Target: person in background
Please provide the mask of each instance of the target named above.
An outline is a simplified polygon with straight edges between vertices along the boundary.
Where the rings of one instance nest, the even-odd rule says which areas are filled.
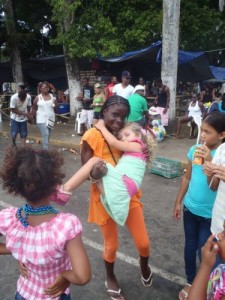
[[[208,112],[216,111],[220,112],[225,113],[225,95],[224,93],[221,99],[221,94],[219,93],[216,94],[216,99],[211,105],[208,110]]]
[[[129,71],[123,71],[122,74],[122,82],[118,84],[115,85],[113,89],[113,95],[121,96],[122,97],[126,99],[128,99],[129,96],[131,96],[134,90],[134,88],[131,84],[130,86],[131,75]]]
[[[203,116],[205,112],[205,108],[202,102],[198,101],[198,98],[196,94],[192,94],[192,96],[191,101],[189,105],[187,114],[178,118],[177,123],[176,138],[179,138],[181,127],[182,124],[190,122],[191,126],[191,130],[190,134],[189,139],[194,139],[195,137],[194,133],[196,126],[196,124],[194,120],[194,116],[199,117]]]
[[[203,88],[200,94],[200,101],[205,105],[206,103],[210,103],[214,100],[214,96],[212,91],[211,90],[209,85],[205,84],[203,87]]]
[[[156,100],[155,101],[155,105],[157,106],[157,110],[160,114],[161,116],[161,122],[164,127],[167,128],[169,119],[169,109],[170,95],[170,91],[168,86],[164,85],[163,86],[162,79],[160,78],[156,80],[157,92]]]
[[[127,98],[130,105],[130,113],[128,117],[128,121],[131,122],[135,122],[142,126],[143,127],[149,124],[149,116],[147,102],[145,98],[144,99],[145,89],[143,85],[137,85],[134,89],[133,94]]]
[[[55,119],[55,109],[57,105],[56,99],[53,95],[49,93],[49,86],[48,82],[41,82],[43,83],[39,83],[38,89],[41,93],[35,97],[32,109],[32,113],[33,117],[36,117],[36,122],[41,134],[42,138],[42,148],[47,150],[49,142],[51,131],[54,125]]]
[[[139,85],[144,86],[144,90],[145,90],[144,96],[148,97],[150,94],[149,83],[146,82],[143,77],[139,77],[138,84],[136,85]]]
[[[3,94],[7,94],[10,93],[10,87],[9,83],[3,82],[2,86],[2,90]]]
[[[113,89],[114,87],[117,83],[117,78],[116,76],[112,76],[111,78],[111,82],[106,86],[104,91],[105,93],[106,99],[112,96],[113,96]]]
[[[82,81],[83,85],[83,90],[82,92],[77,98],[78,101],[82,101],[83,109],[82,107],[80,119],[81,124],[81,128],[82,132],[81,135],[83,135],[87,129],[91,128],[92,127],[93,117],[93,109],[92,105],[94,93],[94,91],[93,87],[89,85],[89,79],[86,77],[84,77]]]
[[[21,141],[23,146],[27,145],[26,144],[27,130],[27,120],[32,120],[32,116],[30,113],[31,105],[31,97],[26,94],[25,90],[21,90],[17,93],[16,93],[11,97],[10,102],[10,112],[11,130],[11,134],[13,146],[16,147],[16,139],[18,132],[20,135]]]
[[[92,105],[94,113],[93,118],[93,125],[96,124],[100,117],[100,112],[103,105],[106,99],[105,93],[104,95],[101,85],[99,84],[101,83],[96,83],[94,86],[95,94],[93,98],[93,101]]]

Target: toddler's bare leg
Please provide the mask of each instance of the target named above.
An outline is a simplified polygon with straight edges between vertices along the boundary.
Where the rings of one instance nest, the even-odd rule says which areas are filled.
[[[86,162],[71,178],[63,185],[63,191],[67,192],[71,192],[72,191],[82,184],[85,180],[87,180],[91,171],[93,167],[93,166],[101,159],[97,157],[93,157]]]

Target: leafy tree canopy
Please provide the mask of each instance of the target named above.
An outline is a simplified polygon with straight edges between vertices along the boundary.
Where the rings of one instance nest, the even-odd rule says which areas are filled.
[[[125,51],[130,51],[143,48],[162,38],[162,0],[147,1],[141,0],[126,0],[122,1],[112,0],[41,0],[37,1],[23,0],[11,0],[14,6],[18,36],[13,38],[6,34],[3,14],[0,18],[0,45],[7,45],[11,41],[19,41],[23,57],[25,58],[33,56],[55,54],[63,53],[62,46],[64,46],[67,54],[71,57],[87,57],[92,58],[98,55],[106,57],[119,55]],[[224,32],[225,24],[225,12],[221,13],[218,9],[218,0],[181,0],[180,29],[180,35],[179,44],[180,49],[193,51],[224,48],[225,46]],[[223,52],[213,52],[208,55],[212,64],[220,64],[224,61]],[[47,39],[41,35],[40,30],[46,24],[51,24],[51,29],[50,34]],[[0,0],[0,8],[4,8],[4,2],[9,0]],[[1,49],[8,50],[5,46]]]

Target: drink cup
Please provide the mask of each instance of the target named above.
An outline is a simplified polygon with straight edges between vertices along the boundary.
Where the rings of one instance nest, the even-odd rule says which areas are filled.
[[[198,165],[203,165],[204,161],[203,157],[199,156],[196,152],[196,151],[199,146],[196,146],[195,149],[194,157],[193,162],[193,164]]]

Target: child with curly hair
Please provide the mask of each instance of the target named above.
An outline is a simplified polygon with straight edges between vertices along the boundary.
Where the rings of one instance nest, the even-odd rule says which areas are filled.
[[[0,235],[6,236],[6,247],[18,261],[22,263],[28,272],[29,276],[24,277],[20,276],[17,282],[16,300],[37,300],[42,299],[49,300],[53,297],[62,300],[71,300],[69,288],[70,284],[83,285],[89,282],[91,274],[89,262],[82,240],[82,226],[78,218],[74,215],[60,212],[50,205],[49,197],[54,191],[56,186],[61,184],[64,175],[60,170],[63,160],[60,154],[55,151],[49,151],[43,150],[39,151],[29,148],[17,149],[9,148],[7,150],[0,176],[3,182],[3,188],[9,192],[21,196],[26,199],[26,204],[19,208],[11,207],[0,211]],[[0,248],[1,254],[5,254],[4,247]]]

